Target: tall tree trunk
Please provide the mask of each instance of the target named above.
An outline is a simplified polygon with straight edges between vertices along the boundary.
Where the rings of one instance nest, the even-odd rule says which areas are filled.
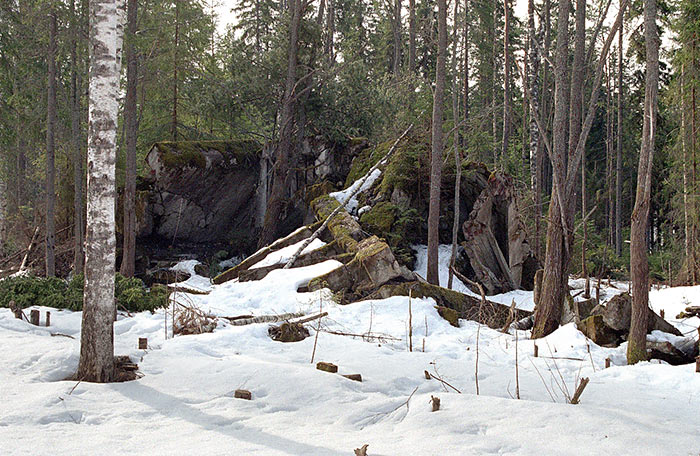
[[[15,166],[15,185],[14,192],[15,196],[12,209],[15,211],[24,203],[24,188],[25,184],[24,180],[26,175],[26,165],[25,144],[23,132],[24,125],[22,115],[19,109],[16,114],[15,125],[16,147],[16,154],[17,156]],[[13,80],[13,95],[18,95],[20,82],[16,74]]]
[[[545,121],[544,129],[548,129],[551,110],[550,99],[550,72],[549,70],[551,42],[551,0],[544,0],[544,45],[542,61],[542,86],[541,97],[542,117]],[[542,200],[542,193],[549,188],[547,176],[551,173],[551,164],[547,153],[541,153],[537,164],[539,171],[537,175],[539,186],[535,191],[536,199],[535,208],[536,212],[535,219],[535,253],[538,258],[542,259],[541,231],[542,211],[543,207]],[[543,152],[543,144],[540,144],[540,152]]]
[[[334,41],[335,29],[335,7],[334,0],[327,0],[327,4],[326,27],[327,31],[325,47],[325,53],[327,56],[329,65],[332,66],[335,64]]]
[[[445,77],[447,45],[447,9],[446,0],[438,0],[438,47],[435,88],[433,104],[432,127],[431,169],[428,226],[428,250],[427,281],[432,284],[439,285],[438,257],[439,233],[440,193],[441,186],[443,141],[443,109],[445,86]]]
[[[452,96],[452,106],[454,123],[453,134],[453,148],[456,172],[454,194],[454,212],[452,234],[452,245],[447,288],[452,288],[453,274],[453,269],[456,258],[459,228],[460,212],[460,197],[461,175],[462,168],[459,146],[459,132],[458,123],[460,118],[459,111],[459,105],[460,79],[458,75],[458,48],[459,36],[458,17],[459,1],[455,1],[454,12],[453,41],[452,64],[453,81]]]
[[[528,44],[527,61],[529,104],[529,133],[530,137],[529,148],[530,178],[531,190],[533,194],[533,202],[535,229],[534,249],[536,255],[539,255],[540,245],[541,194],[540,143],[536,117],[540,115],[539,96],[539,67],[540,63],[539,48],[540,44],[535,28],[535,13],[534,0],[528,0]]]
[[[393,16],[392,20],[393,40],[393,73],[395,77],[401,76],[400,75],[401,47],[401,0],[394,0]]]
[[[75,9],[75,0],[71,0],[71,136],[71,140],[74,171],[73,175],[74,185],[74,226],[73,230],[74,238],[74,257],[73,261],[74,273],[83,273],[84,265],[84,242],[83,169],[83,157],[81,144],[80,111],[80,86],[78,78],[78,44],[80,27],[77,13]]]
[[[612,170],[613,164],[613,137],[611,92],[612,86],[610,82],[611,76],[611,61],[608,59],[606,81],[606,178],[605,182],[606,194],[606,208],[607,220],[606,224],[607,228],[607,245],[614,246],[614,201],[612,187],[613,189],[613,174]]]
[[[135,272],[136,224],[135,202],[136,194],[136,160],[138,127],[137,104],[138,76],[138,56],[135,41],[138,24],[137,18],[138,14],[138,0],[128,0],[128,16],[127,23],[128,29],[127,52],[127,86],[124,110],[124,119],[126,126],[126,163],[124,201],[124,222],[123,253],[120,273],[126,277],[132,277]]]
[[[691,257],[692,263],[691,276],[693,285],[698,283],[698,269],[697,246],[698,235],[697,230],[698,220],[696,196],[697,188],[697,158],[697,138],[696,121],[697,117],[696,108],[696,78],[697,64],[695,56],[696,50],[695,38],[694,36],[692,48],[694,77],[691,87],[691,148],[692,162],[691,187],[692,191],[691,204],[692,223],[691,236]]]
[[[277,156],[274,169],[273,183],[267,206],[264,223],[260,235],[259,246],[268,245],[276,239],[277,226],[281,217],[287,190],[287,178],[289,170],[289,158],[291,151],[295,112],[295,92],[298,52],[298,36],[301,17],[301,0],[291,0],[291,21],[289,29],[289,35],[288,62],[284,97],[281,115],[280,137]]]
[[[687,129],[687,117],[686,110],[685,87],[686,80],[685,69],[685,65],[682,65],[681,75],[680,94],[681,135],[683,185],[683,201],[684,223],[684,249],[686,258],[687,276],[687,281],[692,283],[691,244],[691,233],[689,212],[688,191],[689,178],[688,173]]]
[[[179,42],[180,26],[179,22],[180,4],[180,0],[175,0],[175,29],[173,49],[173,75],[172,98],[171,129],[171,137],[172,141],[177,141],[178,110],[178,78],[179,56]]]
[[[568,204],[566,198],[559,199],[557,191],[561,189],[561,184],[566,175],[567,145],[567,130],[569,107],[567,92],[568,88],[567,79],[571,75],[568,67],[569,45],[569,28],[568,24],[571,6],[569,0],[561,0],[559,6],[558,25],[554,68],[555,86],[552,163],[554,179],[549,214],[543,282],[539,301],[535,310],[535,324],[532,334],[533,338],[542,337],[552,332],[558,327],[566,289],[567,275],[566,267],[569,263],[569,250],[564,233],[563,218],[561,214],[568,213],[568,208],[559,206]]]
[[[632,283],[632,303],[631,322],[627,353],[628,365],[647,359],[646,342],[648,311],[648,274],[649,270],[646,238],[650,201],[653,158],[655,141],[659,71],[658,53],[659,43],[656,21],[656,0],[644,0],[644,28],[646,52],[645,98],[643,132],[638,171],[636,198],[631,220],[630,268]]]
[[[557,50],[555,60],[555,101],[553,139],[553,149],[550,154],[553,168],[553,186],[548,225],[547,248],[542,289],[535,313],[535,321],[532,336],[535,338],[547,335],[558,327],[564,297],[568,291],[566,284],[573,234],[576,185],[578,170],[585,148],[586,141],[595,117],[600,86],[602,81],[604,62],[616,33],[621,24],[624,11],[630,0],[624,0],[617,17],[603,46],[596,71],[586,117],[573,148],[566,148],[569,136],[567,117],[569,113],[568,86],[569,71],[567,67],[568,55],[568,17],[571,3],[567,1],[560,2],[557,39]]]
[[[503,41],[504,57],[503,61],[504,85],[504,98],[502,135],[501,148],[501,154],[502,160],[506,160],[508,155],[508,151],[511,127],[511,103],[510,56],[510,46],[509,42],[511,9],[510,0],[504,0],[504,36]]]
[[[497,116],[497,92],[496,88],[498,76],[497,51],[498,46],[497,31],[498,5],[498,0],[494,0],[492,6],[493,9],[491,34],[492,48],[491,62],[492,66],[491,81],[491,102],[492,114],[491,118],[492,122],[493,152],[493,160],[494,168],[498,167],[499,161],[498,127]]]
[[[463,99],[462,103],[463,115],[463,126],[462,130],[464,131],[463,139],[466,147],[466,133],[468,128],[469,110],[469,79],[470,75],[469,52],[469,32],[470,10],[470,0],[465,0],[464,9],[465,7],[463,37],[463,50],[464,54],[463,65]]]
[[[57,22],[55,6],[51,3],[49,17],[48,73],[47,120],[46,145],[47,160],[46,181],[46,228],[45,251],[46,274],[48,277],[55,276],[55,157],[56,100],[56,48]]]
[[[576,29],[574,43],[574,58],[572,67],[570,101],[569,128],[569,150],[574,151],[580,139],[582,123],[583,91],[585,72],[585,38],[586,0],[577,0],[575,17]],[[585,166],[585,149],[581,163],[581,191],[583,230],[582,259],[582,273],[586,280],[586,286],[584,290],[584,297],[589,298],[590,290],[586,267],[586,250],[587,232],[585,219],[586,215]]]
[[[409,57],[408,66],[410,75],[413,76],[416,70],[416,23],[415,0],[409,0]]]
[[[539,67],[539,43],[535,28],[534,9],[534,0],[528,0],[528,30],[527,65],[527,79],[529,98],[529,135],[530,139],[529,144],[530,182],[533,195],[536,191],[539,177],[539,169],[537,163],[539,140],[536,118],[539,113],[539,83],[538,79]],[[535,206],[537,206],[537,199],[535,196]]]
[[[619,32],[618,47],[618,88],[617,133],[616,177],[615,194],[615,251],[617,256],[621,255],[622,249],[622,155],[622,136],[623,104],[622,98],[623,84],[623,33],[624,27],[621,27]]]
[[[119,3],[123,0],[90,0],[90,46],[91,50],[88,137],[88,199],[84,301],[81,331],[81,350],[77,377],[83,381],[98,382],[110,382],[114,375],[113,325],[115,308],[114,290],[115,260],[115,192],[116,135],[118,115],[119,69],[117,54],[119,48],[117,31]]]
[[[5,247],[7,240],[7,230],[8,204],[7,181],[6,174],[2,171],[0,171],[0,255],[5,255]]]

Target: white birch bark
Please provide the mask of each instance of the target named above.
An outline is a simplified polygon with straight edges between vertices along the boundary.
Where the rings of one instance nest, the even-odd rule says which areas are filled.
[[[108,382],[113,380],[114,371],[113,356],[113,322],[115,309],[114,294],[115,259],[116,242],[115,235],[115,175],[119,80],[121,58],[117,52],[120,48],[118,26],[123,0],[90,0],[90,67],[89,90],[87,216],[85,282],[80,361],[77,377],[83,381]]]

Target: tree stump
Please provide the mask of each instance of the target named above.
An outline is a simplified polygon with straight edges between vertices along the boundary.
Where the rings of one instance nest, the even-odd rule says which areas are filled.
[[[241,389],[237,389],[234,393],[234,397],[236,398],[248,400],[252,400],[252,394],[250,391]]]
[[[38,310],[31,310],[30,315],[30,322],[32,325],[39,326],[40,322],[40,311]]]
[[[345,374],[341,376],[354,381],[362,382],[362,378],[361,374]]]
[[[432,409],[433,412],[438,411],[440,408],[440,401],[439,397],[436,397],[431,395],[431,399]]]
[[[51,322],[51,312],[47,311],[46,314],[46,318],[45,323],[46,327],[49,327]]]
[[[322,362],[318,362],[316,368],[323,371],[331,373],[337,373],[339,368],[335,365],[331,363]]]
[[[148,339],[146,338],[139,338],[138,341],[138,349],[143,350],[147,349],[148,345]]]
[[[268,329],[268,334],[273,340],[283,342],[297,342],[303,340],[310,335],[309,332],[302,324],[294,322],[286,322],[278,326],[270,326]]]

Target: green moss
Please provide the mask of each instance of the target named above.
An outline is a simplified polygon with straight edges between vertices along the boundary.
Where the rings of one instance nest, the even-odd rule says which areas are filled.
[[[629,365],[648,360],[648,355],[645,346],[641,344],[637,344],[632,340],[628,340],[627,357],[627,361]]]
[[[380,202],[363,214],[360,218],[360,222],[362,226],[374,233],[386,233],[390,231],[396,219],[396,216],[400,209],[395,205],[389,202]]]
[[[352,236],[352,231],[349,227],[352,219],[346,211],[339,211],[329,222],[327,226],[329,230],[342,249],[351,253],[357,251],[357,242]],[[328,195],[324,195],[315,199],[311,202],[311,206],[320,221],[328,218],[331,214],[340,204],[333,198]]]
[[[338,255],[337,255],[332,258],[344,264],[347,264],[352,261],[352,259],[356,256],[352,253],[343,253]]]
[[[411,246],[420,240],[416,238],[419,231],[414,228],[420,224],[417,211],[411,208],[400,206],[385,201],[378,203],[360,217],[360,223],[365,230],[386,240],[400,264],[412,267],[415,261],[415,253]]]
[[[234,140],[230,141],[165,141],[154,144],[160,155],[160,159],[166,168],[194,167],[202,169],[206,168],[206,159],[203,152],[210,150],[214,150],[219,152],[225,157],[232,159],[234,164],[249,164],[256,158],[259,153],[261,148],[260,144],[255,141],[249,140]]]
[[[160,156],[160,160],[166,168],[171,168],[194,167],[202,169],[206,168],[206,159],[199,151],[187,150],[173,147],[171,150],[162,152]]]
[[[365,240],[358,246],[359,248],[353,261],[357,261],[362,262],[366,258],[371,257],[379,253],[383,250],[390,248],[386,243],[381,241],[375,235]]]
[[[454,310],[460,314],[468,304],[468,297],[461,293],[425,282],[419,281],[415,282],[409,282],[391,286],[390,296],[409,296],[409,291],[412,297],[423,298],[433,298],[439,306]]]
[[[459,316],[457,312],[453,309],[447,307],[441,306],[435,306],[436,309],[441,317],[448,321],[450,325],[455,327],[459,327]]]
[[[308,289],[312,291],[318,290],[324,288],[328,288],[328,284],[324,276],[326,275],[322,275],[311,280],[310,281],[308,285]]]
[[[390,143],[384,143],[375,147],[371,147],[364,150],[356,157],[354,158],[346,180],[345,186],[347,187],[365,175],[388,151],[391,146]]]
[[[307,204],[308,204],[317,198],[321,196],[326,195],[336,190],[334,185],[328,180],[323,180],[322,182],[308,186],[305,190],[305,196],[304,198]]]
[[[381,193],[390,194],[396,188],[403,190],[410,194],[414,193],[419,185],[427,183],[427,181],[421,177],[421,158],[427,156],[428,149],[425,144],[418,142],[412,142],[397,147],[385,169],[380,186]]]
[[[367,142],[369,140],[365,137],[352,137],[348,142],[348,146],[352,147],[361,145],[362,144]]]
[[[311,201],[311,207],[315,212],[320,220],[325,220],[340,204],[332,197],[328,195],[323,195]]]

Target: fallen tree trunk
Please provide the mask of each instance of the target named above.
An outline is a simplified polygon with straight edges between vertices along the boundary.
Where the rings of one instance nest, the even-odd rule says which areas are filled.
[[[295,318],[303,317],[305,313],[286,313],[278,315],[266,315],[249,318],[229,317],[219,317],[228,320],[231,325],[236,326],[240,326],[259,323],[272,323],[276,322],[283,321]]]
[[[309,226],[305,226],[295,231],[284,238],[278,240],[268,246],[261,249],[256,252],[237,265],[221,273],[211,281],[215,284],[220,284],[238,278],[241,273],[248,270],[254,265],[265,258],[269,254],[273,252],[297,243],[313,234],[313,230],[318,224],[314,224]]]
[[[476,321],[497,330],[501,329],[511,318],[518,320],[528,317],[531,313],[520,309],[513,309],[512,318],[510,307],[505,305],[467,295],[422,281],[416,281],[390,285],[385,285],[376,292],[366,297],[366,299],[383,299],[393,296],[410,296],[420,298],[433,298],[438,305],[452,309],[459,313],[460,318]]]
[[[300,247],[285,265],[283,269],[287,269],[291,267],[305,248],[315,239],[319,236],[336,214],[343,210],[348,203],[356,194],[360,192],[364,184],[372,173],[380,166],[385,163],[388,158],[393,154],[398,144],[410,131],[413,127],[413,122],[394,143],[388,152],[365,174],[355,188],[339,206],[334,209],[325,219],[322,224]]]
[[[295,264],[298,268],[318,263],[330,259],[334,259],[346,264],[355,256],[351,254],[343,254],[336,241],[334,241],[326,245],[310,252],[301,255]],[[242,282],[260,280],[273,270],[282,269],[285,264],[284,261],[276,264],[258,268],[252,268],[239,272],[239,281]]]
[[[36,239],[38,235],[39,231],[38,225],[35,229],[35,230],[29,245],[27,249],[26,248],[26,253],[23,259],[19,269],[19,272],[23,272],[26,268],[28,259],[32,251],[36,244]]]

